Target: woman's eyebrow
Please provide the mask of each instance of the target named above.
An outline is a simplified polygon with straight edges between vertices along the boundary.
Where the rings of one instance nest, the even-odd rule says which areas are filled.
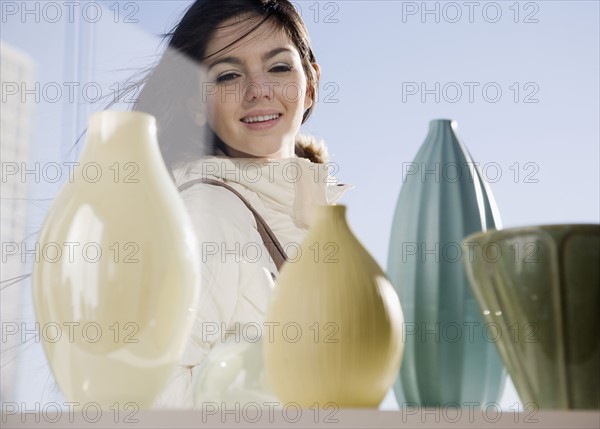
[[[224,57],[216,60],[210,63],[208,70],[209,70],[219,64],[224,63],[229,63],[237,65],[242,65],[242,61],[237,57],[229,56],[228,57]]]
[[[218,59],[209,64],[208,70],[219,64],[224,63],[228,63],[238,65],[242,65],[242,61],[240,58],[232,56],[223,57]],[[273,49],[262,55],[262,60],[265,61],[270,59],[281,53],[286,52],[294,52],[290,49],[285,47],[279,47]]]
[[[292,53],[292,50],[288,48],[284,47],[278,47],[266,53],[262,56],[262,60],[265,61],[272,58],[277,55],[283,52],[287,52]]]

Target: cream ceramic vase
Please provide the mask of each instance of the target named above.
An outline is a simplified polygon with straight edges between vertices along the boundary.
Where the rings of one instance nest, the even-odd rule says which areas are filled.
[[[403,349],[402,335],[403,315],[397,294],[379,266],[355,237],[347,225],[344,205],[332,206],[318,206],[313,224],[301,246],[297,257],[287,262],[282,269],[268,309],[265,323],[264,354],[269,382],[280,401],[284,403],[294,402],[303,407],[377,407],[393,384],[399,370]]]
[[[133,403],[142,409],[150,406],[169,378],[183,351],[193,320],[200,279],[198,248],[190,219],[164,164],[158,147],[155,118],[147,113],[104,111],[91,116],[85,145],[79,163],[72,170],[71,179],[63,187],[50,208],[39,238],[39,257],[33,269],[33,298],[44,350],[54,375],[66,399],[81,404],[95,402],[106,408]]]

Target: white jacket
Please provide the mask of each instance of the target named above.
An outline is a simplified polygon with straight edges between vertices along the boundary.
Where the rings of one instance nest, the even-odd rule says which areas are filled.
[[[202,263],[202,283],[197,316],[185,351],[177,370],[156,402],[154,407],[181,408],[193,408],[193,384],[195,371],[215,343],[222,341],[229,335],[239,335],[241,327],[250,323],[262,325],[273,286],[273,275],[277,270],[258,232],[254,216],[239,198],[229,190],[223,187],[200,183],[184,190],[181,194],[193,223],[201,247]],[[334,204],[351,185],[339,185],[328,173],[328,166],[297,157],[268,161],[245,158],[209,157],[190,163],[175,171],[176,186],[203,177],[224,181],[242,195],[264,219],[275,234],[292,261],[298,248],[312,223],[313,212],[317,205]]]

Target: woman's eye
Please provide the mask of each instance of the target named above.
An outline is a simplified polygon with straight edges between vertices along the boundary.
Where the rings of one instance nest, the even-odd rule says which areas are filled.
[[[288,72],[292,70],[292,67],[291,67],[287,65],[277,65],[277,66],[272,67],[270,71],[278,73]]]
[[[223,83],[231,81],[237,78],[239,75],[236,73],[230,72],[232,73],[227,73],[217,77],[216,82],[219,83]]]

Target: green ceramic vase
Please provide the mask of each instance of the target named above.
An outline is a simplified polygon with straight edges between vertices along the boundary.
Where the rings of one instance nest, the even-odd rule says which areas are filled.
[[[470,257],[464,259],[471,285],[485,319],[489,334],[493,337],[522,401],[541,409],[600,409],[600,225],[550,225],[518,228],[474,234],[465,239],[464,248]]]

